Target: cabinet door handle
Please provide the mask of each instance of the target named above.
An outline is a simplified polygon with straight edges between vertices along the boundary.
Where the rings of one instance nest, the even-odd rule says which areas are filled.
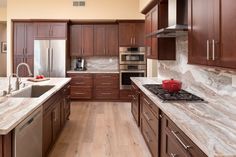
[[[134,46],[136,43],[136,39],[137,38],[133,37],[133,42]]]
[[[207,40],[207,60],[209,60],[209,48],[210,48],[209,44],[209,40]]]
[[[53,113],[53,121],[56,122],[57,120],[56,116],[56,112],[54,110]]]
[[[172,153],[170,153],[170,157],[177,157],[179,155]]]
[[[177,134],[178,134],[178,132],[172,131],[171,130],[172,133],[178,141],[184,148],[185,150],[189,150],[187,149],[191,148],[191,146],[185,145],[183,141],[179,138]]]
[[[78,92],[74,94],[81,95],[85,94],[86,93],[81,93]]]
[[[148,121],[152,121],[151,117],[150,119],[147,113],[145,112],[144,111],[144,116]]]
[[[132,45],[133,45],[133,41],[132,36],[130,40],[131,44]]]
[[[215,58],[215,40],[212,40],[212,59],[214,62]]]
[[[146,98],[143,99],[149,106],[150,104]]]

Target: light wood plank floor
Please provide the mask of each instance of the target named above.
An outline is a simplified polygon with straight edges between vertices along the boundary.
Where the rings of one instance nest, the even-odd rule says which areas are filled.
[[[73,102],[71,110],[72,110],[71,116],[55,146],[50,155],[50,157],[151,157],[147,147],[137,126],[131,114],[131,107],[130,103],[110,102]]]

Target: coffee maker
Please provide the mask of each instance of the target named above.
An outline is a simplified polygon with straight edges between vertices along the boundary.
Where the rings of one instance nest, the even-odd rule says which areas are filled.
[[[74,70],[79,71],[85,71],[86,69],[85,65],[86,65],[85,59],[84,59],[80,57],[81,58],[77,58],[76,61],[76,66]]]

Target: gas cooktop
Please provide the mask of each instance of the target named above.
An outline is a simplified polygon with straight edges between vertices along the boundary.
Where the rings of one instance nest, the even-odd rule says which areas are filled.
[[[144,87],[154,94],[158,96],[157,97],[161,99],[165,102],[172,101],[180,101],[195,102],[204,101],[203,99],[199,97],[184,90],[180,90],[179,92],[174,93],[170,93],[167,91],[163,89],[161,84],[147,84],[143,85]]]

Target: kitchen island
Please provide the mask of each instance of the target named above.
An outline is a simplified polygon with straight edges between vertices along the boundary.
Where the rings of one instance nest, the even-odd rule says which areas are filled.
[[[156,106],[151,108],[158,108],[158,116],[161,128],[159,134],[160,144],[159,142],[160,147],[161,157],[168,153],[173,155],[178,153],[173,152],[175,147],[168,146],[173,142],[172,140],[177,140],[177,145],[184,146],[182,150],[182,148],[176,151],[183,150],[189,153],[194,149],[193,144],[200,148],[200,150],[204,152],[206,156],[211,157],[232,157],[236,156],[236,116],[235,111],[236,109],[235,98],[225,96],[223,97],[215,94],[209,93],[209,90],[202,88],[202,91],[197,91],[193,88],[185,89],[186,90],[192,92],[205,100],[205,102],[189,102],[191,103],[183,102],[164,102],[157,97],[157,96],[153,94],[142,85],[147,84],[161,84],[161,80],[157,78],[132,78],[133,84],[135,86],[139,89],[141,94],[140,99],[140,117],[142,117],[142,105],[154,104]],[[170,128],[174,129],[166,132],[169,132],[166,134],[164,132]],[[163,136],[167,136],[172,139],[170,142],[170,141]],[[142,98],[149,101],[150,102],[143,102]],[[150,121],[150,115],[143,118],[148,117]],[[187,138],[191,140],[188,142]],[[149,112],[145,112],[146,115]],[[184,145],[185,143],[190,145]],[[146,108],[143,109],[146,111]],[[181,156],[181,152],[179,155]],[[142,131],[142,125],[141,128]]]
[[[14,148],[11,148],[12,144],[11,143],[14,139],[14,128],[18,126],[21,122],[29,116],[36,110],[41,107],[43,108],[43,138],[44,151],[43,149],[44,154],[47,154],[49,150],[52,146],[56,139],[60,131],[64,125],[67,118],[69,118],[70,108],[69,86],[70,78],[50,78],[50,80],[35,83],[27,81],[24,78],[23,81],[26,85],[22,90],[31,86],[49,86],[53,87],[39,97],[13,97],[9,95],[1,99],[0,108],[0,131],[2,148],[4,148],[0,154],[4,157],[12,157],[11,150]],[[0,78],[0,82],[1,90],[6,90],[8,85],[7,78]],[[44,130],[45,128],[49,129],[45,135]],[[45,119],[47,115],[50,119]],[[48,135],[48,131],[53,134]],[[55,135],[52,131],[56,130]],[[44,137],[48,137],[46,141]],[[49,148],[45,148],[46,145]],[[12,94],[14,95],[14,91]]]

